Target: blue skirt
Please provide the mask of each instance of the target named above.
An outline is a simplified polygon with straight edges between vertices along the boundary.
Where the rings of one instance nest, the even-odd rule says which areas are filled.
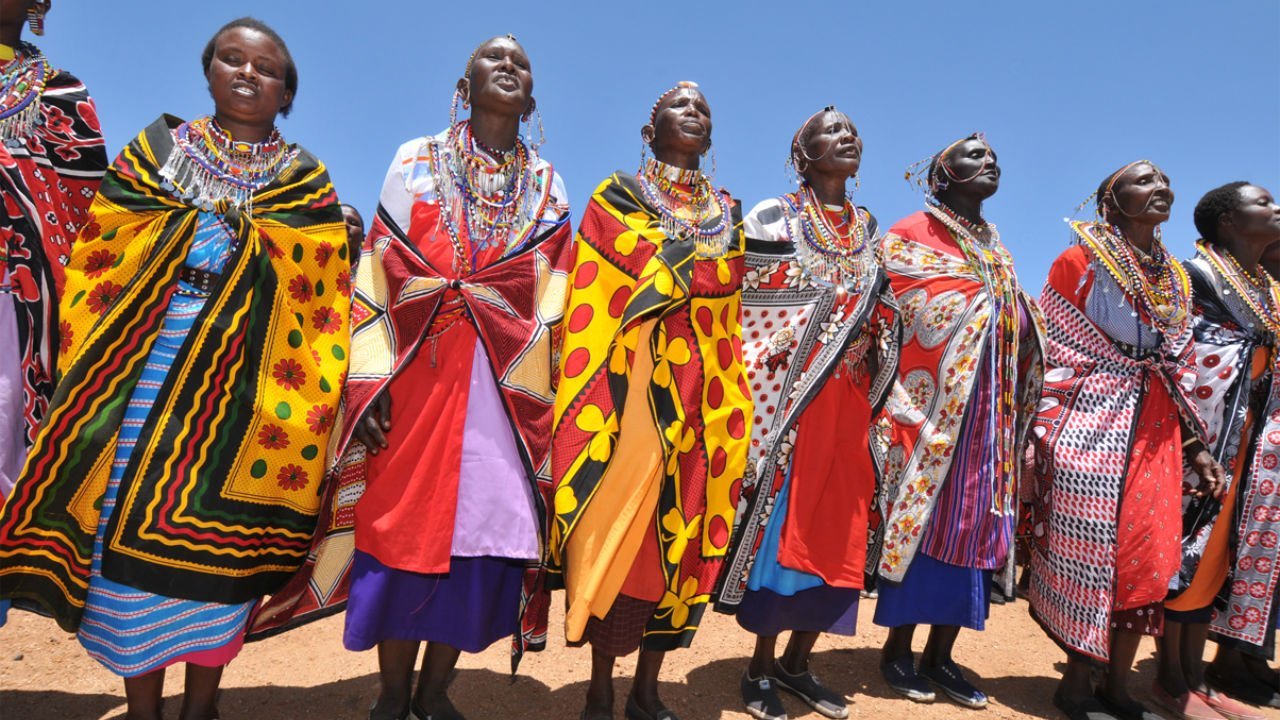
[[[353,562],[343,643],[348,650],[365,651],[385,640],[437,642],[471,653],[479,653],[498,640],[512,636],[519,631],[519,607],[526,561],[491,557],[451,557],[449,573],[443,574],[421,574],[388,567],[369,554],[356,550]]]
[[[993,571],[962,567],[948,564],[918,552],[913,559],[902,582],[897,584],[879,577],[877,584],[878,599],[874,616],[875,624],[886,627],[921,624],[965,627],[976,630],[984,630],[985,620],[989,615],[990,592]]]
[[[855,635],[860,590],[822,585],[815,588],[799,591],[792,595],[782,595],[767,589],[747,590],[736,615],[739,625],[749,632],[766,637],[776,636],[784,631],[818,632],[849,636]]]

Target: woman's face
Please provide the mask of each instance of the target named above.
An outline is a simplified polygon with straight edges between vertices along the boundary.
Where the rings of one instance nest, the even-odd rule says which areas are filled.
[[[1104,202],[1110,204],[1111,209],[1106,218],[1114,222],[1123,217],[1149,225],[1158,225],[1169,219],[1174,196],[1167,176],[1158,168],[1149,162],[1140,162],[1124,170],[1113,182],[1109,198],[1104,198]]]
[[[1228,232],[1232,232],[1252,244],[1256,244],[1269,249],[1273,246],[1280,246],[1280,206],[1270,192],[1260,186],[1246,185],[1238,188],[1237,205],[1227,218]]]
[[[225,124],[229,121],[246,127],[269,129],[274,125],[277,113],[291,102],[293,95],[286,87],[285,78],[287,61],[282,49],[267,35],[253,28],[235,27],[218,36],[207,77],[219,119]]]
[[[810,181],[813,176],[838,176],[846,179],[857,174],[860,166],[863,144],[856,128],[845,114],[833,109],[821,113],[808,122],[800,135],[801,152],[794,158],[797,170]]]
[[[697,88],[681,88],[667,94],[658,104],[651,126],[642,131],[658,160],[673,153],[700,155],[710,149],[712,128],[711,112],[706,99]]]
[[[464,96],[470,103],[473,109],[510,116],[521,116],[532,108],[534,82],[529,58],[520,44],[511,38],[503,36],[493,38],[478,47],[471,61],[469,83],[465,78],[459,81],[460,88],[465,87]]]
[[[949,150],[941,160],[950,172],[940,171],[939,176],[947,180],[949,190],[967,192],[984,199],[994,195],[998,189],[1001,173],[996,154],[986,141],[980,138],[968,138]]]

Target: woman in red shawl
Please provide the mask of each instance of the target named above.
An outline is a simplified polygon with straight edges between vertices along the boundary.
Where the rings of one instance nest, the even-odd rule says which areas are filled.
[[[1127,681],[1141,636],[1162,634],[1165,596],[1180,564],[1181,502],[1184,458],[1214,493],[1222,491],[1223,471],[1203,445],[1204,427],[1195,412],[1191,396],[1196,379],[1191,321],[1191,287],[1184,269],[1160,243],[1158,227],[1168,219],[1174,196],[1166,175],[1146,160],[1130,163],[1107,177],[1096,192],[1100,222],[1071,222],[1076,243],[1054,261],[1041,300],[1049,331],[1049,368],[1035,423],[1038,504],[1031,569],[1030,600],[1034,617],[1068,653],[1068,665],[1053,702],[1072,718],[1105,711],[1120,717],[1142,717],[1147,711],[1129,696]],[[1106,677],[1095,693],[1091,683],[1091,659],[1107,665]]]

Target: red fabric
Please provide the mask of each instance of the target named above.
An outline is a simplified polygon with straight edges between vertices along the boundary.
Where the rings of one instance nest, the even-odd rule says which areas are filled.
[[[865,581],[869,506],[875,491],[875,471],[870,453],[862,450],[868,447],[871,416],[868,400],[869,380],[865,373],[851,374],[847,368],[841,368],[838,375],[831,376],[800,417],[791,470],[787,513],[781,533],[778,561],[784,566],[817,575],[829,586],[862,589]]]
[[[1113,607],[1117,610],[1133,609],[1163,601],[1167,593],[1169,579],[1177,572],[1181,559],[1181,503],[1182,487],[1181,430],[1178,408],[1164,383],[1156,381],[1148,384],[1137,414],[1127,473],[1122,484],[1117,529],[1116,583]],[[1094,283],[1089,250],[1077,244],[1065,251],[1051,267],[1047,283],[1084,313],[1086,299]]]
[[[474,326],[460,317],[461,309],[448,307],[459,299],[451,292],[426,335],[436,339],[424,341],[417,353],[387,388],[391,395],[391,430],[387,432],[388,450],[368,456],[368,482],[355,514],[357,547],[392,568],[421,573],[444,573],[448,571],[456,510],[462,448],[473,358],[477,336]],[[450,268],[454,260],[453,248],[440,224],[439,205],[415,202],[408,236],[432,267]],[[496,245],[477,253],[477,270],[501,258],[502,248]],[[412,527],[431,528],[431,532],[403,532]],[[400,448],[417,448],[412,452],[402,452]]]

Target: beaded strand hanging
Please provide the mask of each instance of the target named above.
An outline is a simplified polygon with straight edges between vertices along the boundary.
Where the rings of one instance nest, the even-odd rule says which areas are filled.
[[[785,197],[785,205],[794,216],[800,231],[800,238],[794,237],[792,222],[785,223],[789,238],[795,248],[802,270],[811,280],[852,290],[864,284],[875,264],[873,254],[867,251],[869,240],[865,221],[861,212],[846,198],[842,208],[840,226],[835,225],[828,216],[825,204],[818,199],[811,186],[803,184],[800,190]]]
[[[32,135],[38,123],[43,120],[41,99],[47,83],[54,73],[46,58],[36,46],[22,41],[16,49],[15,56],[0,71],[0,140],[6,143],[23,142]]]
[[[995,446],[988,446],[998,457],[988,456],[985,461],[998,464],[1000,473],[995,482],[1005,481],[1003,491],[993,492],[991,511],[998,516],[1007,517],[1017,514],[1016,494],[1017,438],[1015,418],[1019,409],[1016,398],[1021,318],[1019,286],[1013,267],[1012,259],[1000,241],[995,224],[976,224],[962,217],[942,203],[932,200],[926,206],[928,212],[947,228],[978,277],[989,300],[993,320],[989,324],[986,371],[998,405],[987,419],[989,437],[998,439]]]
[[[1247,273],[1231,253],[1221,253],[1211,244],[1200,239],[1195,245],[1221,279],[1227,284],[1229,289],[1224,290],[1224,295],[1237,297],[1267,333],[1271,334],[1273,338],[1280,338],[1280,284],[1259,264],[1254,275]],[[1251,321],[1250,328],[1257,327]]]
[[[1071,221],[1070,225],[1075,233],[1093,252],[1100,264],[1126,294],[1147,314],[1158,330],[1175,335],[1180,333],[1189,319],[1191,296],[1190,280],[1181,264],[1172,257],[1157,236],[1153,242],[1150,253],[1140,253],[1123,235],[1118,227],[1107,223]]]
[[[285,143],[277,129],[264,141],[253,143],[234,140],[211,115],[180,124],[173,132],[176,146],[160,170],[162,188],[206,211],[214,209],[217,203],[225,201],[234,206],[251,210],[253,195],[267,185],[280,171],[297,157],[298,149]]]

